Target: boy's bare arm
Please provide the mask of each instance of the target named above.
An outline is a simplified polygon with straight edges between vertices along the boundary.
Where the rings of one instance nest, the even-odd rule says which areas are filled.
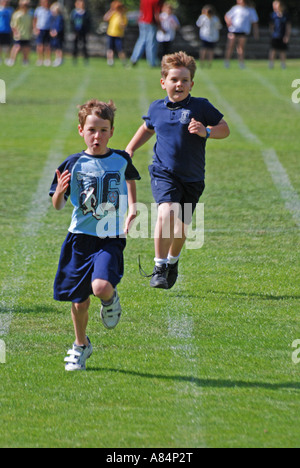
[[[126,151],[132,158],[133,156],[135,151],[145,144],[145,143],[149,141],[151,137],[155,134],[155,131],[153,130],[148,129],[145,123],[139,128],[139,129],[128,145],[126,149]]]
[[[127,235],[133,222],[137,215],[137,211],[136,204],[137,200],[136,189],[136,184],[135,180],[131,180],[133,181],[126,181],[127,185],[128,195],[128,204],[129,208],[127,217],[124,230]]]
[[[65,207],[66,201],[64,196],[69,186],[71,175],[68,170],[64,172],[61,174],[58,170],[56,171],[57,177],[57,181],[58,181],[56,190],[52,198],[52,202],[55,209],[59,211],[60,210],[61,210]]]
[[[212,139],[223,139],[227,138],[230,134],[230,130],[227,123],[223,118],[216,126],[209,126],[207,127],[211,129],[210,138]],[[204,138],[206,137],[207,133],[206,127],[200,122],[198,122],[194,119],[193,118],[189,126],[189,132]]]

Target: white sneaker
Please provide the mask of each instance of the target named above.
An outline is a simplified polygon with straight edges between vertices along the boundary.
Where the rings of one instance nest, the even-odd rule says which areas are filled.
[[[88,346],[77,346],[74,342],[72,349],[69,349],[67,353],[68,356],[63,360],[66,362],[65,369],[67,371],[77,371],[86,370],[86,360],[92,355],[93,349],[90,341],[88,337],[87,337],[89,344]]]
[[[63,62],[62,59],[58,58],[56,58],[53,63],[52,66],[56,68],[56,67],[60,67],[61,66]]]
[[[100,313],[101,319],[104,326],[108,329],[112,329],[116,327],[120,320],[122,311],[119,298],[117,291],[116,289],[115,292],[114,298],[112,304],[108,305],[102,305]]]

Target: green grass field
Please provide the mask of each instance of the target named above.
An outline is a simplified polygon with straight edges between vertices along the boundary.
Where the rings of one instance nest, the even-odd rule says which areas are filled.
[[[123,309],[122,321],[111,333],[103,328],[99,315],[99,303],[93,297],[88,332],[95,351],[84,373],[65,373],[63,359],[74,338],[69,306],[52,300],[52,288],[61,246],[69,226],[71,206],[59,213],[55,212],[47,195],[55,168],[70,154],[83,150],[83,142],[77,134],[77,105],[94,96],[102,100],[114,99],[117,106],[116,130],[110,147],[124,149],[141,122],[151,100],[163,98],[159,70],[149,70],[144,62],[132,70],[123,69],[119,63],[111,70],[102,59],[93,59],[88,67],[74,67],[69,59],[61,69],[0,67],[0,77],[7,85],[7,104],[0,104],[1,147],[0,152],[0,234],[1,238],[0,261],[0,339],[6,344],[6,362],[0,364],[0,447],[192,448],[235,447],[300,447],[300,364],[293,358],[293,342],[300,338],[299,241],[300,223],[299,132],[300,105],[292,105],[292,81],[300,78],[299,62],[289,62],[287,70],[268,70],[266,62],[249,62],[246,70],[240,71],[234,61],[230,70],[225,70],[222,63],[216,62],[211,70],[198,70],[193,95],[206,97],[223,112],[231,128],[231,136],[228,140],[208,142],[206,191],[201,201],[205,204],[205,241],[202,249],[184,249],[178,284],[170,291],[151,290],[146,279],[140,278],[137,259],[140,254],[145,270],[152,272],[154,251],[152,239],[129,239],[125,257],[127,271],[119,288]],[[148,206],[153,202],[147,169],[154,140],[136,154],[135,163],[143,178],[138,185],[138,200]]]

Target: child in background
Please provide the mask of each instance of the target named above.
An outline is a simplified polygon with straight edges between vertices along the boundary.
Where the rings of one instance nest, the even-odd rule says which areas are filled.
[[[259,30],[258,23],[259,19],[257,13],[250,0],[237,0],[236,5],[229,10],[225,15],[225,19],[228,29],[228,38],[225,55],[225,67],[229,68],[230,64],[230,60],[233,54],[235,46],[236,45],[240,69],[245,69],[245,50],[247,42],[247,38],[250,34],[253,26],[254,36],[256,40],[259,38]]]
[[[55,51],[55,59],[53,63],[53,67],[58,67],[62,65],[63,61],[63,54],[64,32],[64,26],[65,26],[63,13],[61,4],[57,2],[52,5],[50,9],[52,14],[51,23],[51,28],[50,33],[51,39],[50,46],[51,44],[51,49]]]
[[[202,48],[200,52],[200,59],[203,65],[207,59],[209,68],[211,66],[214,56],[215,47],[220,37],[220,31],[222,27],[220,20],[216,14],[215,8],[211,5],[207,5],[203,7],[201,16],[198,19],[196,24],[200,30],[200,38],[202,42]]]
[[[22,52],[23,56],[23,65],[25,66],[29,64],[29,57],[31,46],[31,41],[33,30],[33,20],[32,16],[30,12],[30,0],[20,0],[18,10],[13,14],[11,24],[12,30],[13,32],[14,44],[11,51],[9,66],[13,66],[20,51]]]
[[[0,65],[2,62],[2,54],[4,54],[6,64],[9,64],[9,55],[11,43],[11,35],[12,31],[10,26],[13,10],[9,5],[9,0],[0,0]]]
[[[288,44],[290,40],[292,26],[291,23],[290,18],[285,5],[282,1],[273,1],[273,12],[270,18],[270,27],[272,35],[271,46],[269,57],[269,68],[272,69],[274,68],[274,62],[278,52],[281,62],[281,68],[284,69],[286,68],[286,53],[288,48]]]
[[[128,20],[126,14],[125,6],[119,1],[112,1],[110,9],[103,18],[105,22],[108,22],[107,37],[108,50],[107,51],[107,62],[109,66],[114,66],[114,52],[117,52],[118,56],[125,66],[126,64],[126,55],[124,51],[123,42],[126,26],[127,28]]]
[[[159,17],[160,21],[160,28],[157,33],[157,40],[159,44],[159,54],[160,58],[167,54],[171,53],[171,46],[175,39],[177,30],[180,28],[180,23],[177,17],[173,12],[173,9],[171,5],[167,3],[165,3],[162,8],[162,12]]]
[[[41,66],[43,65],[49,67],[51,64],[50,31],[51,21],[50,0],[40,0],[40,4],[37,8],[34,13],[34,18],[33,22],[34,32],[37,37],[36,41],[37,43],[37,56],[38,54],[37,66]]]

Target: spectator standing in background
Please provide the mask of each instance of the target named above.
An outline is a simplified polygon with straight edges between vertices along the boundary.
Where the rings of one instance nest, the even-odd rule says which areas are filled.
[[[225,56],[225,67],[228,68],[236,43],[239,63],[241,69],[245,68],[244,60],[245,58],[245,50],[248,36],[249,36],[253,27],[255,40],[259,38],[259,32],[258,23],[259,19],[256,11],[250,3],[249,0],[237,0],[237,4],[226,13],[225,19],[228,29],[228,38]]]
[[[103,18],[105,22],[108,22],[107,37],[108,46],[107,53],[107,62],[109,66],[114,66],[114,52],[116,51],[119,57],[122,61],[125,66],[126,62],[126,55],[124,51],[123,42],[124,37],[126,28],[128,23],[125,7],[122,2],[118,1],[112,1],[110,9]]]
[[[37,47],[37,53],[38,57],[37,62],[37,66],[41,66],[43,65],[49,67],[51,64],[50,32],[51,15],[50,6],[50,0],[40,0],[40,4],[36,9],[34,13],[34,17],[33,24],[34,32],[37,37],[36,39]]]
[[[203,7],[202,12],[196,24],[200,30],[200,38],[202,42],[202,47],[200,53],[200,59],[203,66],[206,60],[207,60],[209,68],[211,65],[214,57],[214,53],[216,45],[219,40],[220,36],[220,31],[222,27],[220,20],[217,15],[215,8],[211,5],[207,5]]]
[[[53,63],[53,67],[57,67],[62,65],[63,61],[63,53],[64,33],[65,25],[63,13],[61,4],[59,2],[55,2],[51,7],[52,18],[51,21],[51,29],[50,33],[51,39],[51,48],[55,53],[55,59]]]
[[[158,30],[157,35],[157,40],[159,44],[159,57],[162,58],[163,56],[171,53],[171,46],[175,39],[177,30],[180,28],[180,23],[177,17],[174,13],[171,4],[165,3],[162,8],[162,12],[159,17],[160,21],[161,29]]]
[[[282,1],[273,1],[273,12],[270,18],[270,26],[272,35],[270,55],[269,56],[269,68],[272,69],[274,68],[274,62],[278,52],[281,61],[281,65],[282,69],[286,69],[286,53],[288,48],[288,44],[290,40],[291,32],[292,27],[290,18],[285,5]]]
[[[22,52],[23,56],[23,65],[25,66],[29,64],[29,57],[31,46],[31,41],[33,30],[33,19],[29,9],[30,7],[30,0],[20,0],[18,8],[14,13],[12,17],[11,24],[12,30],[13,32],[14,44],[11,51],[9,66],[13,66],[20,51]]]
[[[2,62],[2,54],[4,53],[6,64],[9,64],[9,54],[11,42],[11,36],[12,32],[10,24],[13,12],[13,9],[9,5],[9,0],[1,0],[0,3],[0,65]]]
[[[75,4],[75,8],[71,11],[71,28],[74,33],[73,52],[73,59],[75,63],[77,61],[79,44],[82,44],[83,53],[86,64],[89,58],[87,47],[87,36],[91,29],[91,25],[90,14],[86,8],[84,0],[77,0]]]
[[[135,65],[144,54],[146,51],[146,57],[151,67],[155,67],[157,64],[157,49],[158,49],[156,36],[160,23],[159,15],[160,15],[163,2],[162,0],[140,0],[140,7],[139,32],[139,37],[135,46],[131,59],[132,64]]]

